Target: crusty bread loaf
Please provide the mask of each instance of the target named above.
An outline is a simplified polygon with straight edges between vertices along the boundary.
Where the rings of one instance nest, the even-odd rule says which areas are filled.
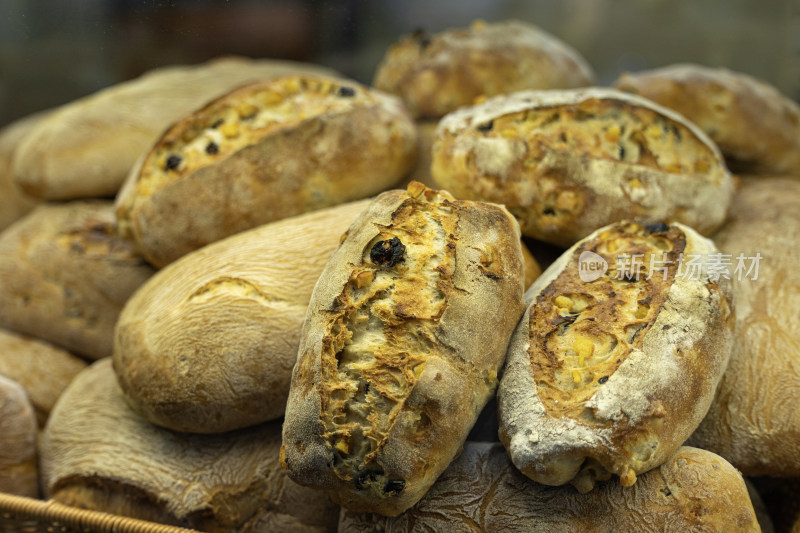
[[[0,326],[20,333],[51,342],[74,353],[94,359],[110,356],[114,325],[127,298],[155,271],[132,249],[131,244],[117,236],[111,201],[88,201],[62,204],[41,205],[0,235]]]
[[[455,200],[446,192],[432,190],[414,181],[406,191],[390,191],[380,195],[352,225],[345,239],[329,260],[312,295],[293,374],[284,425],[282,460],[291,477],[301,483],[330,490],[335,501],[351,509],[395,516],[417,502],[456,455],[484,405],[493,394],[509,337],[524,310],[522,262],[518,226],[507,210],[495,205]]]
[[[732,179],[717,148],[702,131],[677,114],[637,96],[609,89],[594,88],[568,91],[527,91],[488,99],[485,103],[456,111],[440,121],[434,142],[432,172],[435,183],[460,198],[502,203],[518,218],[524,235],[566,247],[600,227],[620,220],[631,219],[644,224],[663,221],[680,221],[707,235],[724,222],[734,187]]]
[[[800,248],[796,239],[800,231],[800,182],[793,178],[758,178],[742,179],[741,189],[734,198],[731,222],[713,237],[720,249],[731,258],[731,274],[737,309],[737,335],[728,370],[720,383],[715,399],[702,423],[690,440],[691,444],[719,453],[747,476],[800,476],[800,457],[797,444],[800,440],[800,365],[800,316],[796,311],[800,302]],[[742,262],[743,270],[734,273],[740,253],[746,258],[761,256],[760,260],[746,259]]]
[[[117,215],[122,233],[135,241],[148,261],[160,267],[195,249],[235,233],[282,218],[374,195],[399,182],[414,166],[417,149],[417,131],[399,99],[350,81],[324,77],[290,76],[240,87],[176,122],[160,138],[130,176],[117,201]]]
[[[220,435],[191,435],[158,428],[135,414],[126,405],[116,384],[110,357],[97,362],[79,375],[61,397],[51,415],[41,441],[41,463],[43,488],[46,496],[64,504],[211,532],[258,532],[319,533],[336,531],[337,508],[324,493],[301,487],[290,481],[279,465],[280,424],[271,423]]]
[[[9,331],[0,329],[0,374],[17,382],[24,388],[35,411],[39,425],[42,427],[57,399],[76,374],[85,368],[86,363],[72,354],[43,341],[19,335]]]
[[[5,127],[0,130],[0,231],[4,230],[9,225],[29,212],[34,208],[38,200],[24,193],[14,180],[12,165],[13,155],[17,146],[42,118],[43,114],[37,114],[19,120]]]
[[[684,442],[704,417],[728,361],[733,340],[734,321],[729,280],[716,276],[709,265],[717,251],[712,242],[682,224],[642,226],[624,221],[601,229],[573,246],[548,268],[525,294],[529,307],[512,337],[498,394],[500,436],[514,464],[532,480],[549,485],[573,484],[581,493],[591,490],[596,482],[616,473],[624,486],[631,486],[639,475],[661,464]]]
[[[293,217],[226,238],[184,257],[158,272],[131,298],[121,313],[115,332],[114,369],[130,407],[151,422],[180,431],[204,433],[227,431],[282,417],[300,339],[300,333],[313,287],[342,235],[370,201],[364,200]]]
[[[356,514],[342,509],[338,533],[363,533],[381,531],[396,533],[436,532],[443,533],[479,532],[532,533],[574,532],[587,533],[629,532],[644,533],[733,532],[754,533],[760,530],[741,474],[717,455],[698,449],[682,447],[659,468],[645,475],[634,487],[624,488],[615,482],[605,483],[590,494],[578,494],[570,487],[548,487],[531,482],[514,468],[500,444],[467,443],[462,454],[444,473],[422,500],[410,510],[395,518]]]
[[[418,137],[418,155],[416,165],[414,169],[397,188],[406,188],[410,182],[417,181],[429,187],[434,187],[431,175],[432,151],[432,147],[438,122],[434,120],[416,122]]]
[[[530,24],[513,20],[488,24],[478,20],[468,28],[452,29],[435,34],[419,31],[404,37],[389,49],[377,69],[373,83],[378,88],[400,96],[416,118],[439,118],[461,106],[472,104],[476,97],[508,93],[525,89],[558,89],[580,87],[592,84],[594,77],[592,70],[578,52],[555,37]]]
[[[787,172],[800,176],[800,105],[766,83],[748,75],[721,68],[710,68],[692,64],[678,64],[662,68],[634,73],[624,73],[614,84],[619,89],[640,95],[682,114],[705,131],[734,165],[741,166],[752,172],[780,173]]]
[[[37,424],[35,413],[22,386],[7,377],[0,375],[0,493],[8,493],[22,496],[39,497],[38,474],[36,452]]]
[[[14,170],[16,182],[30,195],[50,200],[66,200],[90,197],[106,197],[115,195],[136,161],[170,124],[212,99],[246,82],[299,72],[327,75],[334,73],[328,69],[306,64],[272,60],[253,60],[235,57],[226,57],[195,66],[172,66],[153,70],[133,80],[113,86],[61,107],[40,123],[21,144],[15,157]]]

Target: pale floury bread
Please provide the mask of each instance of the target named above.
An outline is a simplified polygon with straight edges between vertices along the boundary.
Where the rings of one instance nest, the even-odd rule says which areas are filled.
[[[800,313],[800,248],[797,237],[800,233],[800,183],[794,178],[743,178],[741,189],[734,198],[731,222],[713,237],[722,252],[730,255],[734,268],[739,264],[738,255],[743,255],[742,270],[731,276],[736,303],[737,335],[730,363],[706,418],[690,440],[693,445],[711,450],[723,456],[747,476],[800,477],[800,410],[796,407],[800,401]]]
[[[0,231],[32,210],[39,200],[24,193],[14,179],[12,165],[14,151],[17,146],[42,118],[43,114],[37,114],[16,121],[0,130]]]
[[[791,173],[800,176],[800,105],[765,82],[748,75],[722,68],[711,68],[693,64],[677,64],[657,69],[624,74],[614,83],[618,89],[637,94],[679,112],[704,130],[731,162],[752,172],[777,173]]]
[[[41,439],[41,471],[44,495],[63,504],[209,532],[273,533],[335,533],[338,510],[323,492],[301,487],[288,479],[279,464],[280,423],[270,423],[220,435],[196,435],[174,432],[154,426],[131,411],[126,405],[116,384],[110,358],[105,358],[79,374],[57,403]]]
[[[282,459],[293,480],[330,491],[335,501],[354,510],[396,515],[415,504],[458,453],[481,410],[494,393],[508,340],[524,309],[522,256],[517,222],[501,206],[453,199],[446,191],[436,191],[414,181],[407,190],[382,193],[352,225],[345,239],[329,260],[311,297],[294,372],[284,421]]]
[[[39,497],[38,473],[36,452],[37,422],[34,410],[23,387],[10,378],[0,375],[0,493],[8,493],[21,496]]]
[[[121,388],[131,408],[152,422],[179,431],[206,433],[227,431],[282,417],[300,341],[300,332],[314,285],[344,232],[369,203],[367,199],[275,222],[227,238],[186,256],[159,271],[127,302],[115,329],[114,366]]]
[[[625,532],[648,533],[729,532],[756,533],[760,530],[741,474],[720,457],[699,449],[682,447],[660,467],[644,475],[634,487],[626,488],[615,482],[605,483],[590,494],[580,494],[570,487],[548,487],[532,482],[514,468],[500,444],[467,443],[461,455],[444,473],[420,502],[405,513],[395,518],[356,514],[342,509],[338,533],[372,533],[379,531],[398,533],[434,532],[439,533],[484,532],[523,533],[544,533],[567,532],[594,533]]]
[[[414,166],[418,149],[416,128],[399,99],[351,81],[327,77],[289,76],[240,87],[176,122],[161,136],[131,174],[117,200],[117,216],[122,234],[134,240],[150,263],[160,267],[197,248],[246,229],[302,213],[372,196],[398,183]]]
[[[690,436],[705,415],[730,356],[734,322],[730,284],[709,266],[718,252],[712,242],[681,224],[641,226],[625,221],[602,228],[572,247],[547,269],[526,293],[528,308],[510,342],[505,370],[498,391],[499,435],[516,467],[533,480],[548,485],[573,484],[581,493],[591,490],[597,481],[618,475],[623,486],[633,485],[639,475],[663,463]]]
[[[271,60],[254,60],[236,57],[225,57],[194,66],[172,66],[156,69],[130,81],[115,85],[65,105],[53,112],[28,135],[15,154],[14,173],[18,184],[30,195],[49,200],[66,200],[90,197],[110,197],[115,195],[138,158],[143,155],[170,124],[216,97],[244,83],[299,72],[327,75],[335,74],[329,69],[308,64]]]
[[[470,105],[479,96],[503,94],[525,89],[560,89],[587,86],[593,83],[594,75],[590,67],[577,51],[559,39],[535,26],[519,21],[511,20],[497,23],[474,22],[469,28],[457,28],[431,34],[421,30],[406,36],[390,47],[377,69],[373,82],[376,87],[402,97],[415,117],[424,119],[439,118],[461,106]]]
[[[676,220],[708,235],[724,222],[735,185],[716,146],[701,130],[673,111],[636,96],[610,89],[591,88],[559,91],[524,91],[490,99],[481,104],[457,110],[440,120],[433,147],[432,176],[436,184],[460,198],[501,203],[518,218],[524,235],[566,247],[598,228],[617,221],[631,219],[643,224]]]

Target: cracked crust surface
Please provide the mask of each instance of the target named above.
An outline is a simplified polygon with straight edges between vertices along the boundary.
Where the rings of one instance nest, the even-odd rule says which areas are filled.
[[[510,342],[504,374],[498,392],[500,435],[514,464],[532,480],[549,485],[574,484],[582,493],[591,490],[596,482],[618,474],[623,485],[633,485],[638,475],[659,465],[685,441],[705,415],[728,361],[733,341],[733,313],[729,280],[713,278],[704,259],[717,252],[713,244],[686,226],[659,224],[643,227],[633,223],[620,223],[600,229],[568,250],[525,293],[529,307]],[[594,254],[608,263],[608,269],[594,281],[582,281],[578,276],[582,254]],[[639,275],[628,265],[643,264]],[[662,270],[649,271],[650,262]],[[693,257],[699,268],[688,267]]]
[[[501,206],[454,200],[447,192],[428,189],[419,183],[412,183],[407,191],[391,191],[380,195],[351,227],[345,240],[329,261],[312,296],[294,371],[284,426],[284,462],[293,480],[328,489],[338,503],[353,509],[396,515],[417,501],[458,452],[480,411],[493,393],[509,336],[522,313],[523,270],[518,225]],[[474,309],[493,309],[493,313],[480,321],[474,321]]]

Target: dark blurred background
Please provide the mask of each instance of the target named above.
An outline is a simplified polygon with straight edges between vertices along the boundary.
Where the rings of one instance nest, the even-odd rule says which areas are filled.
[[[67,0],[0,0],[0,126],[38,110],[51,108],[161,65],[197,63],[224,53],[322,63],[368,84],[386,48],[402,34],[421,28],[431,31],[467,25],[476,18],[492,21],[515,18],[531,22],[566,41],[583,54],[597,72],[600,84],[609,84],[621,71],[651,68],[681,61],[728,67],[764,79],[789,96],[800,100],[800,0],[342,0]]]

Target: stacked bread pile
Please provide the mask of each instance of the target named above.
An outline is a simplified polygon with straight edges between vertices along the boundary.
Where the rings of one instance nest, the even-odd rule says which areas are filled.
[[[800,295],[793,230],[800,221],[800,108],[775,90],[745,75],[689,65],[623,76],[613,88],[592,87],[593,73],[576,51],[533,26],[510,22],[404,37],[384,57],[371,88],[315,66],[226,58],[205,65],[164,69],[6,128],[0,139],[0,174],[18,219],[0,235],[0,387],[0,491],[50,498],[69,505],[208,531],[772,531],[754,485],[776,495],[800,476],[800,422],[792,405],[800,396],[800,329],[792,304]],[[543,274],[527,250],[543,243],[562,253]],[[765,504],[786,532],[796,518],[777,496]]]

